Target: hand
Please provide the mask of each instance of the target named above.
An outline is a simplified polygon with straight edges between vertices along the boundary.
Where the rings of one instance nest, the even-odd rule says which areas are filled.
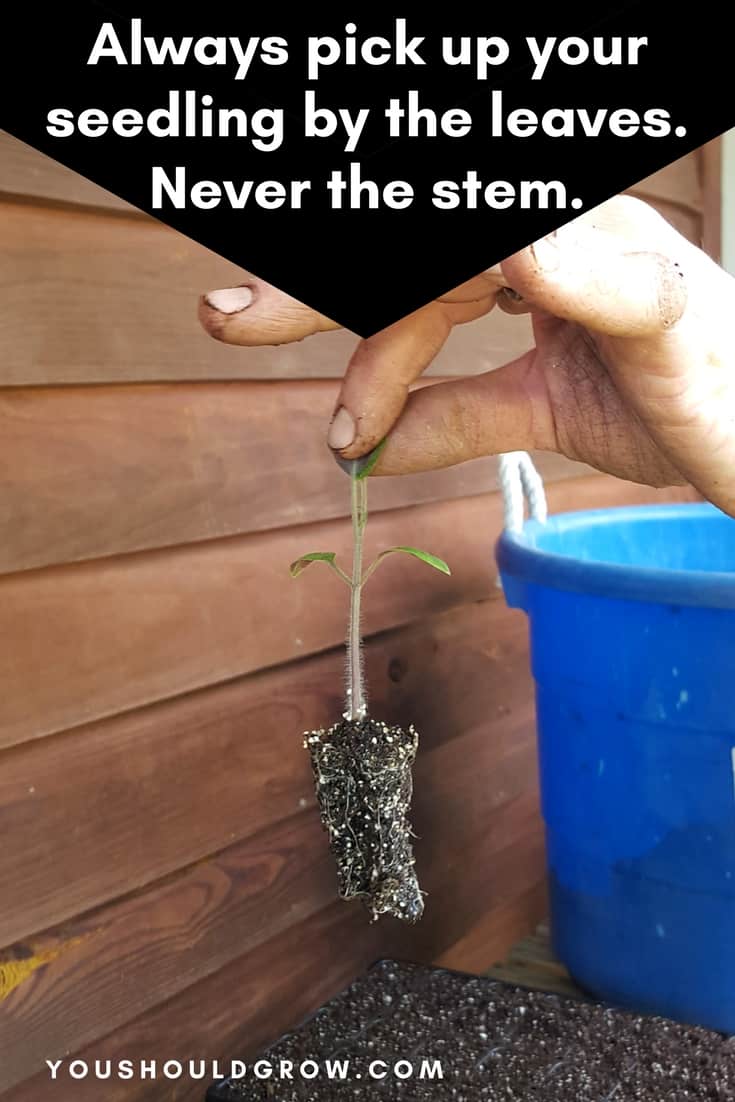
[[[735,515],[735,281],[642,201],[621,195],[359,344],[347,369],[328,436],[329,444],[345,458],[359,458],[390,433],[374,474],[400,474],[453,465],[476,457],[514,450],[549,449],[622,478],[654,486],[689,483],[725,511]],[[285,343],[334,327],[333,322],[255,278],[242,287],[208,294],[200,303],[201,322],[216,339],[245,345]],[[536,345],[527,354],[493,371],[408,391],[442,346],[453,326],[478,318],[496,306],[510,313],[531,312]]]

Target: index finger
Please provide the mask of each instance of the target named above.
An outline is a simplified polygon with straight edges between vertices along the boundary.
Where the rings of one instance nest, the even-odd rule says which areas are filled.
[[[445,343],[453,326],[479,318],[495,305],[497,286],[470,281],[453,295],[432,302],[360,343],[351,358],[340,391],[327,439],[330,447],[345,459],[357,459],[371,451],[392,428],[406,404],[410,387],[430,364]]]
[[[214,338],[228,344],[244,346],[276,345],[298,341],[315,333],[341,328],[336,322],[257,277],[249,275],[240,286],[211,291],[201,296],[199,303],[199,319],[205,330]]]

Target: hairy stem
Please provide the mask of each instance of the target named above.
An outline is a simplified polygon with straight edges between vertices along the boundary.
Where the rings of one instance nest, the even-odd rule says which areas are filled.
[[[361,642],[361,596],[362,584],[363,540],[367,519],[367,479],[361,479],[352,475],[351,480],[351,510],[353,534],[353,553],[349,626],[347,648],[347,668],[346,715],[352,721],[364,718],[367,712],[363,676]]]

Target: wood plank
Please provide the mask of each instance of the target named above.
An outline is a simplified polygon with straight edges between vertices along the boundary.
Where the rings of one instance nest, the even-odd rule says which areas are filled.
[[[582,999],[587,998],[583,991],[573,981],[565,967],[555,958],[550,942],[548,929],[539,928],[535,934],[524,939],[512,947],[506,959],[494,964],[487,974],[493,978],[539,990],[552,992],[567,997]]]
[[[221,1064],[258,1051],[349,984],[365,968],[380,955],[379,945],[385,934],[378,925],[366,928],[362,914],[337,902],[295,928],[290,929],[165,1003],[82,1050],[77,1056],[92,1063],[96,1060],[132,1060],[192,1059],[219,1060]],[[208,1081],[199,1084],[183,1079],[175,1083],[111,1080],[104,1085],[105,1102],[202,1102]],[[68,1080],[52,1082],[46,1070],[1,1097],[16,1102],[64,1101],[63,1089],[69,1090]],[[100,1083],[88,1078],[74,1084],[74,1102],[99,1102]]]
[[[522,893],[502,900],[493,908],[481,916],[479,921],[468,929],[457,942],[447,948],[435,961],[437,965],[458,970],[481,973],[486,971],[488,960],[497,958],[497,946],[505,944],[507,949],[507,933],[512,930],[514,939],[521,937],[536,929],[540,918],[548,913],[548,895],[545,869],[542,878]]]
[[[723,208],[722,185],[722,139],[718,138],[701,147],[699,161],[703,195],[703,248],[719,263],[722,257],[722,216]]]
[[[292,581],[287,564],[308,550],[335,550],[343,562],[350,556],[350,525],[332,522],[93,562],[5,576],[0,582],[0,635],[13,641],[0,658],[0,745],[9,745],[336,646],[345,638],[347,590],[331,572],[317,566],[306,576]],[[378,514],[373,518],[369,546],[378,550],[408,540],[452,561],[452,578],[439,575],[406,556],[396,556],[371,579],[364,626],[369,634],[496,593],[491,558],[492,537],[500,527],[500,504],[496,494]]]
[[[0,192],[7,196],[13,196],[110,209],[132,213],[135,209],[119,197],[104,189],[55,160],[4,131],[0,131]]]
[[[410,939],[379,924],[366,927],[359,910],[335,903],[312,918],[241,957],[227,967],[76,1054],[91,1065],[95,1059],[110,1060],[115,1068],[121,1059],[146,1060],[179,1059],[186,1063],[191,1057],[226,1062],[236,1059],[249,1059],[345,987],[375,960],[390,955],[415,958]],[[482,960],[481,971],[493,956],[502,954],[525,929],[530,915],[537,912],[543,895],[537,886],[509,897],[489,913],[482,942],[470,957],[451,956],[452,966],[474,970],[472,960]],[[105,1102],[202,1102],[202,1086],[183,1079],[174,1084],[112,1081],[105,1084]],[[61,1082],[53,1083],[45,1071],[13,1089],[13,1102],[53,1102],[60,1097]],[[87,1078],[74,1084],[74,1102],[99,1102],[99,1082]]]
[[[271,997],[271,973],[267,942],[263,960],[260,946],[255,947],[247,977],[231,976],[229,960],[216,975],[175,995],[163,1006],[157,1003],[127,1030],[122,1020],[110,1040],[120,1055],[154,1054],[145,1058],[201,1053],[204,1057],[241,1056],[254,1050],[251,1010],[261,1010],[254,1024],[267,1040],[296,1022],[298,1014],[294,1006]],[[440,953],[462,923],[461,916],[468,890],[462,875],[444,874],[435,864],[428,882],[442,893],[442,901],[418,927],[411,929],[393,924],[368,925],[358,908],[340,904],[343,915],[330,946],[311,945],[303,926],[287,929],[281,941],[281,954],[297,977],[305,958],[316,956],[326,969],[341,960],[348,978],[364,968],[371,960],[388,955],[428,961]],[[85,962],[77,961],[79,976],[57,973],[52,987],[39,978],[35,1014],[19,1013],[35,1033],[35,1050],[23,1040],[21,1049],[14,1048],[6,1060],[5,1038],[23,1037],[13,1019],[0,1016],[4,1026],[0,1047],[3,1057],[0,1090],[18,1077],[33,1073],[45,1058],[59,1058],[66,1043],[65,1056],[78,1041],[99,1055],[98,1033],[112,1026],[125,1009],[119,996],[108,1011],[104,1008],[104,988],[115,984],[104,961],[93,961],[91,949]],[[478,839],[464,854],[485,870],[479,898],[474,885],[468,887],[476,908],[494,908],[496,895],[488,889],[488,876],[503,887],[506,898],[524,894],[530,878],[537,876],[544,857],[534,819],[527,819],[522,831],[516,831],[512,845],[501,849],[489,838]],[[155,997],[149,969],[144,974],[131,951],[135,940],[128,938],[119,963],[131,980],[138,983],[138,1004]],[[494,943],[488,943],[488,953],[501,952],[517,932],[507,921],[499,921]],[[227,1051],[228,1038],[217,1027],[223,1016],[222,1000],[226,1005],[232,1047]],[[214,1021],[210,1023],[206,996],[216,983],[219,998],[213,1005]],[[321,1001],[318,990],[310,993],[305,1010],[310,1011]],[[192,1046],[187,1053],[181,1039],[188,1026],[192,1032]],[[98,944],[105,958],[110,951],[105,934],[100,933]],[[72,995],[78,983],[87,997],[81,1005]],[[181,1021],[182,1001],[188,1003],[188,1020]],[[97,1004],[102,1014],[94,1021],[89,1011]],[[507,817],[523,818],[511,806]],[[456,867],[461,867],[460,853],[453,851]],[[193,999],[199,1003],[198,1021],[194,1013]],[[42,1057],[40,1052],[55,1052],[57,1056]],[[47,967],[46,976],[56,967],[54,962]],[[240,942],[250,946],[247,934]]]
[[[300,734],[339,718],[343,657],[342,650],[241,680],[8,750],[0,754],[0,822],[4,839],[0,852],[0,883],[11,886],[0,911],[0,946],[24,938],[169,874],[306,807],[315,807],[308,755],[300,748]],[[499,601],[486,601],[436,616],[421,623],[374,637],[364,649],[372,712],[389,723],[414,724],[420,732],[422,753],[482,724],[498,755],[507,750],[520,716],[530,724],[533,698],[525,618]]]
[[[0,1089],[7,1089],[42,1067],[44,1062],[94,1041],[327,906],[334,897],[334,872],[317,816],[310,809],[149,890],[69,922],[51,932],[13,947],[4,957],[5,996],[0,1005]],[[543,860],[537,797],[532,778],[535,753],[533,732],[526,720],[516,732],[515,745],[500,759],[482,727],[437,747],[417,760],[413,822],[418,833],[417,868],[429,895],[426,915],[416,928],[398,928],[396,936],[419,959],[432,959],[497,902],[538,882]],[[480,795],[469,797],[479,774],[488,779]],[[397,925],[385,922],[388,939]]]
[[[4,998],[0,1005],[0,1089],[7,1089],[43,1065],[43,1060],[88,1043],[228,963],[240,952],[245,952],[321,909],[333,893],[333,876],[315,815],[303,814],[208,863],[200,864],[171,882],[65,925],[62,929],[12,948],[3,955]]]
[[[248,274],[210,251],[152,219],[132,219],[109,215],[0,202],[0,286],[2,290],[0,386],[198,379],[218,380],[256,378],[341,377],[357,338],[343,331],[318,335],[300,343],[272,348],[237,349],[218,343],[205,334],[196,318],[198,296],[209,289],[243,283]],[[438,375],[468,374],[491,369],[524,352],[532,343],[528,319],[494,311],[489,317],[456,329],[428,373]]]
[[[334,521],[315,525],[12,575],[0,579],[0,635],[13,643],[0,655],[0,746],[8,746],[330,648],[342,642],[345,628],[345,591],[331,572],[316,565],[307,577],[288,579],[288,563],[308,550],[333,550],[345,562],[352,537],[347,524]],[[372,519],[367,551],[408,542],[446,558],[454,571],[451,577],[440,576],[406,556],[396,556],[371,579],[365,610],[366,635],[497,594],[491,549],[502,525],[502,504],[498,493],[380,513]],[[556,483],[550,487],[550,509],[687,498],[691,490],[655,491],[602,475]]]
[[[336,381],[301,380],[276,383],[204,383],[171,385],[8,389],[0,392],[0,573],[343,517],[350,511],[346,476],[328,458],[324,437],[337,393]],[[498,487],[496,458],[487,458],[445,470],[398,478],[375,479],[370,492],[373,511],[491,491]],[[547,481],[588,473],[590,469],[549,453],[537,454],[538,467]]]
[[[630,192],[648,200],[667,201],[700,213],[703,208],[702,185],[699,170],[699,151],[695,150],[664,167],[632,187]]]

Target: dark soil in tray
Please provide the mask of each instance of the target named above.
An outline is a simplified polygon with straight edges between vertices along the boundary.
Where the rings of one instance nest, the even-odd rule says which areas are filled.
[[[260,1057],[274,1069],[271,1079],[257,1080],[250,1062],[244,1079],[222,1083],[210,1089],[207,1102],[320,1102],[377,1099],[405,1102],[623,1102],[732,1102],[735,1098],[735,1039],[658,1018],[637,1016],[591,1003],[518,988],[481,977],[383,960],[294,1032],[285,1036]],[[348,1061],[347,1077],[339,1082],[327,1077],[326,1060]],[[310,1081],[299,1078],[298,1067],[306,1060],[315,1061],[320,1073]],[[422,1078],[423,1061],[442,1063],[443,1078]],[[282,1078],[280,1060],[293,1062],[293,1079]],[[414,1074],[401,1080],[392,1071],[398,1060],[403,1074],[411,1064]],[[386,1078],[372,1079],[368,1068],[375,1059],[383,1062],[376,1070]]]

